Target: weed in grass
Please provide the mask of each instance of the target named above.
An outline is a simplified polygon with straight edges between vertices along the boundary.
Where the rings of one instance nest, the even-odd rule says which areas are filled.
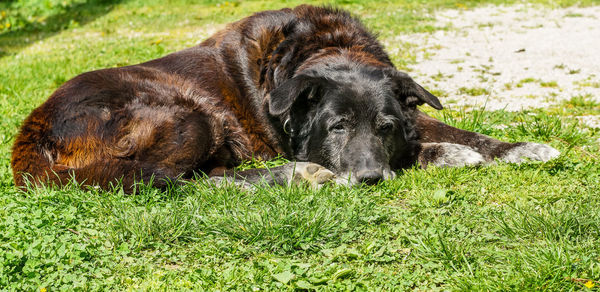
[[[521,79],[516,85],[517,88],[519,88],[523,87],[524,84],[536,82],[538,80],[534,78],[524,78],[526,79]]]
[[[595,80],[595,78],[596,76],[592,74],[593,75],[588,76],[585,80],[574,81],[573,83],[581,88],[586,87],[600,88],[600,82]]]
[[[445,91],[440,89],[431,89],[433,90],[429,90],[432,94],[438,97],[447,97],[449,95],[448,92]],[[450,103],[452,102],[448,101],[446,101]]]
[[[568,13],[564,15],[566,16],[564,17],[583,17],[583,14],[579,13]]]
[[[572,145],[579,145],[584,139],[585,133],[580,130],[576,120],[565,120],[559,117],[545,114],[522,114],[519,118],[519,122],[516,127],[516,130],[520,132],[519,134],[526,137],[535,137],[543,141],[549,141],[554,138],[557,138]]]
[[[554,88],[558,87],[558,85],[556,81],[547,81],[549,82],[540,81],[540,86],[543,87],[547,87]]]
[[[489,95],[490,93],[490,91],[488,89],[479,87],[475,87],[469,88],[465,87],[461,87],[458,89],[458,93],[467,95],[474,96]]]
[[[572,97],[568,100],[561,101],[561,103],[554,106],[551,106],[543,111],[547,114],[560,115],[567,116],[593,116],[600,115],[600,103],[595,100],[592,95],[586,94],[581,95],[577,95]]]
[[[574,108],[591,109],[600,109],[600,103],[593,99],[591,94],[586,94],[588,95],[579,95],[571,97],[569,100],[564,102],[564,105],[568,107]]]
[[[575,81],[574,84],[579,86],[580,87],[585,87],[600,88],[600,82],[588,80],[583,80],[585,81]]]
[[[443,111],[438,118],[447,124],[465,130],[472,131],[489,135],[494,131],[493,125],[497,124],[501,124],[502,115],[503,111],[499,111],[495,113],[485,111],[485,105],[479,108],[467,111],[464,107],[454,111],[452,110]]]
[[[451,78],[455,75],[452,74],[446,75],[441,72],[438,72],[437,74],[430,76],[432,80],[439,81],[449,78]]]
[[[561,63],[562,64],[556,65],[552,68],[557,69],[562,69],[560,70],[565,69],[568,67],[566,65]]]
[[[488,28],[493,28],[495,24],[491,22],[486,22],[488,23],[481,23],[477,24],[477,26],[479,29]]]

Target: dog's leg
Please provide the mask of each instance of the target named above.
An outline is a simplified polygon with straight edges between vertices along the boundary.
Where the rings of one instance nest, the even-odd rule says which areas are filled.
[[[425,167],[429,165],[434,165],[442,167],[460,167],[470,165],[477,165],[485,163],[486,159],[478,152],[468,146],[457,144],[443,142],[441,143],[423,143],[418,146],[417,156],[416,160],[418,161],[420,166]]]
[[[249,187],[262,184],[269,185],[287,185],[293,183],[300,183],[305,182],[309,184],[313,187],[319,187],[324,184],[335,179],[335,174],[321,165],[309,162],[290,162],[284,165],[268,169],[253,169],[235,172],[231,170],[225,171],[224,175],[211,174],[210,179],[218,183],[225,182],[233,183],[243,187]]]
[[[520,163],[527,159],[541,161],[546,161],[558,157],[561,152],[545,144],[531,143],[526,142],[512,143],[503,142],[493,138],[477,133],[459,129],[445,124],[438,120],[419,112],[417,116],[416,125],[421,145],[418,152],[418,161],[423,165],[431,164],[443,166],[460,166],[494,161],[497,158],[503,161],[514,163]]]

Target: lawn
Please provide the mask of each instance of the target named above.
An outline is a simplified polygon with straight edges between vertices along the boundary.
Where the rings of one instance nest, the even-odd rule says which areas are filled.
[[[559,158],[545,163],[504,164],[482,167],[411,169],[400,171],[396,179],[370,187],[327,186],[316,191],[303,186],[260,188],[250,191],[199,182],[162,191],[143,185],[135,195],[124,195],[120,188],[104,191],[72,185],[64,188],[45,187],[22,192],[14,188],[10,166],[10,148],[22,120],[65,81],[85,71],[138,63],[197,44],[225,24],[261,10],[295,6],[302,1],[263,2],[253,1],[32,0],[0,2],[0,290],[50,291],[59,290],[270,290],[291,289],[344,290],[565,290],[598,289],[600,277],[600,130],[580,123],[578,115],[600,115],[600,103],[582,95],[543,109],[517,111],[453,108],[440,112],[426,111],[449,124],[509,141],[529,141],[549,144],[563,152]],[[499,4],[507,1],[455,1],[451,0],[371,1],[340,0],[334,3],[361,17],[384,41],[398,34],[453,29],[436,25],[430,13],[436,9],[469,9],[486,3]],[[415,46],[396,42],[392,60],[403,70],[415,61]],[[600,0],[528,1],[542,6],[599,5]],[[245,164],[259,167],[272,162],[253,161]]]

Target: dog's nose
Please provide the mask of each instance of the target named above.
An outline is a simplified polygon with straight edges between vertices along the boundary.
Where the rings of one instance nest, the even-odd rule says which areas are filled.
[[[368,170],[366,171],[362,171],[357,174],[357,178],[360,183],[371,185],[377,184],[379,182],[383,180],[383,173],[380,171]]]

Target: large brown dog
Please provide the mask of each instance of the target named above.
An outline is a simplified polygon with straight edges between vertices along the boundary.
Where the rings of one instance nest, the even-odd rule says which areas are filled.
[[[27,173],[34,182],[64,183],[73,176],[80,181],[105,187],[120,179],[128,190],[136,180],[149,180],[152,176],[159,187],[167,180],[191,177],[195,172],[222,176],[225,171],[252,157],[271,158],[279,154],[296,162],[269,170],[254,170],[238,173],[238,177],[251,183],[264,179],[272,183],[286,183],[298,177],[318,184],[332,179],[353,183],[374,183],[394,176],[394,170],[418,163],[452,166],[490,162],[497,158],[517,163],[524,158],[546,160],[558,155],[558,151],[546,145],[530,143],[506,143],[478,134],[450,127],[418,111],[415,106],[426,103],[437,109],[443,108],[438,99],[395,68],[379,43],[357,20],[344,11],[303,5],[296,8],[261,12],[232,24],[197,46],[139,65],[100,70],[82,74],[64,84],[26,119],[13,147],[12,164],[16,185],[23,187]]]

